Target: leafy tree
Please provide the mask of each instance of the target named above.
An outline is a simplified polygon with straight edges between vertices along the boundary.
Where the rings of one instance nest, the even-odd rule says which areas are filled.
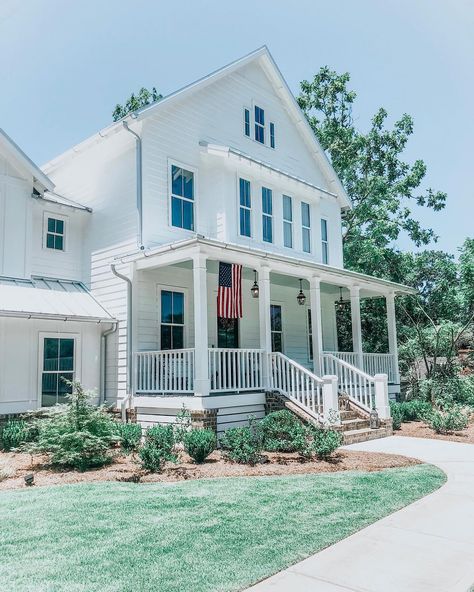
[[[144,87],[142,87],[136,96],[133,92],[130,96],[124,104],[124,105],[117,104],[112,114],[113,120],[115,122],[129,114],[158,101],[162,99],[162,95],[157,91],[155,87],[150,91]]]
[[[424,191],[419,190],[426,173],[426,165],[421,159],[409,164],[401,158],[413,129],[413,119],[406,113],[394,124],[392,130],[386,127],[388,112],[381,107],[374,115],[367,133],[356,129],[353,118],[353,107],[357,94],[348,88],[350,77],[348,73],[338,74],[325,66],[320,69],[311,82],[304,80],[301,84],[301,92],[298,101],[323,148],[328,154],[353,203],[353,208],[343,213],[343,240],[346,266],[352,269],[389,278],[397,258],[393,243],[403,231],[417,246],[426,245],[437,238],[432,229],[424,228],[413,216],[412,205],[429,207],[437,212],[445,206],[446,194],[430,188]]]

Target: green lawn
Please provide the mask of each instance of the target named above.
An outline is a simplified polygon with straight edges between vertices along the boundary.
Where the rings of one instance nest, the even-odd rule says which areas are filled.
[[[294,563],[438,488],[445,480],[444,473],[431,465],[417,465],[412,467],[371,473],[351,472],[283,477],[261,477],[187,481],[174,484],[134,484],[106,483],[29,489],[0,493],[0,590],[49,592],[115,592],[124,591],[191,592],[239,590]]]

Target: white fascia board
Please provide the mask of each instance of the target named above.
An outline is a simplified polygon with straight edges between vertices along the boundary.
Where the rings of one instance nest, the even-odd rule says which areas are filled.
[[[0,310],[0,317],[37,320],[45,320],[60,321],[64,322],[68,321],[77,322],[85,322],[97,324],[113,324],[117,323],[117,320],[111,317],[106,318],[96,317],[89,317],[68,315],[54,314],[35,312]]]
[[[45,190],[53,191],[55,185],[51,180],[26,154],[3,129],[0,128],[0,145],[4,148],[11,158],[33,177],[33,184],[38,184]]]

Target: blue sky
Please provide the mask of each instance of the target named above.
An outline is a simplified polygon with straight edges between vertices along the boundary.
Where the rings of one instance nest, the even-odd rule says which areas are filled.
[[[0,98],[0,127],[4,128],[35,162],[41,164],[110,123],[113,106],[142,86],[156,86],[164,95],[266,43],[296,95],[300,79],[309,78],[323,65],[351,73],[353,88],[359,93],[355,113],[358,126],[363,130],[379,105],[387,108],[392,121],[406,111],[415,118],[415,132],[406,153],[407,159],[423,158],[429,167],[425,185],[448,192],[448,207],[440,214],[422,211],[417,214],[440,235],[438,247],[455,253],[465,237],[474,235],[474,185],[472,181],[474,130],[473,105],[474,87],[474,3],[470,0],[293,0],[238,0],[151,1],[95,0],[0,0],[0,71],[2,75]],[[410,245],[402,238],[398,244],[404,249]]]

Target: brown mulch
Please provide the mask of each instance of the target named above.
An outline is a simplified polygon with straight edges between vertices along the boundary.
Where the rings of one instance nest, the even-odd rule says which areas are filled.
[[[394,430],[394,435],[413,437],[435,439],[446,440],[474,444],[474,419],[471,419],[471,421],[466,429],[462,430],[462,431],[444,435],[435,433],[435,432],[422,422],[412,422],[402,423],[400,430]]]
[[[241,465],[224,460],[220,452],[216,451],[201,465],[193,464],[183,451],[179,464],[168,463],[161,474],[147,473],[141,469],[136,457],[118,455],[112,464],[99,469],[91,470],[85,472],[57,470],[48,466],[45,457],[37,456],[33,457],[23,453],[0,453],[0,490],[26,488],[24,476],[33,473],[35,486],[46,486],[77,483],[86,483],[104,481],[139,482],[172,482],[190,479],[250,476],[266,476],[323,473],[341,471],[378,471],[385,468],[403,467],[419,464],[419,460],[397,455],[356,451],[339,450],[330,461],[304,461],[295,453],[265,453],[266,461],[255,466]]]

